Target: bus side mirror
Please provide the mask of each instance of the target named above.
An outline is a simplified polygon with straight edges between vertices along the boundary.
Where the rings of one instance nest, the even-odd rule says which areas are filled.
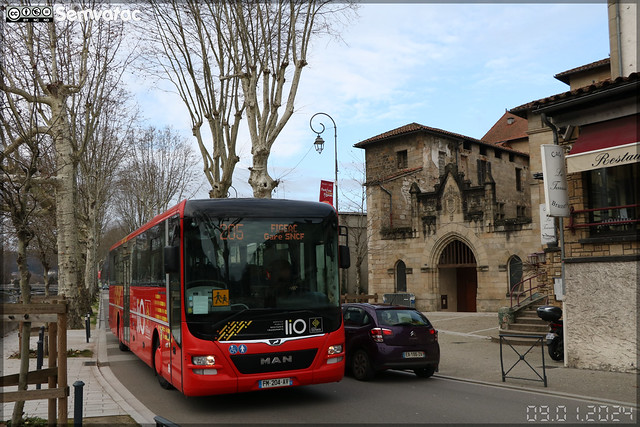
[[[164,267],[165,273],[178,273],[180,269],[180,263],[179,246],[164,246]]]
[[[350,254],[349,247],[345,245],[340,245],[339,248],[339,254],[338,252],[339,260],[339,267],[343,269],[348,269],[350,266]]]

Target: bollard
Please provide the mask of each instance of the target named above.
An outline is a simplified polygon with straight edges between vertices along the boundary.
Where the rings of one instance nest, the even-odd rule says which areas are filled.
[[[89,312],[86,316],[85,324],[86,326],[86,342],[89,343],[90,337],[90,316]]]
[[[83,390],[84,382],[79,380],[73,383],[74,391],[74,427],[78,426],[82,426],[83,414],[82,415],[83,394]]]
[[[44,327],[41,327],[40,330],[39,335],[39,339],[37,342],[37,357],[36,368],[37,370],[41,370],[43,365],[43,349],[44,331]],[[41,389],[41,384],[39,383],[37,384],[36,385],[36,389],[39,390]]]

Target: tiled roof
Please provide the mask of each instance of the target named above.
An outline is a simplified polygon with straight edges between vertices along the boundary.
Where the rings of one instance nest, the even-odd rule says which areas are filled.
[[[525,138],[527,139],[528,121],[507,111],[482,138],[481,140],[488,143],[497,144]]]
[[[464,140],[481,145],[497,146],[495,144],[488,143],[474,138],[451,132],[436,128],[425,126],[414,122],[375,136],[355,144],[354,147],[359,148],[365,148],[369,145],[374,143],[409,134],[419,132],[423,132],[435,134]],[[515,153],[522,155],[526,155],[528,154],[506,147],[498,146],[502,150]]]
[[[570,76],[577,73],[583,72],[610,65],[610,58],[607,58],[587,64],[556,74],[554,77],[559,80],[567,84],[571,83],[570,82]]]
[[[626,77],[619,77],[613,80],[609,79],[597,82],[588,86],[577,88],[576,89],[524,104],[509,110],[512,113],[526,118],[526,112],[546,105],[561,101],[568,100],[604,91],[629,83],[635,83],[637,85],[639,73],[633,73]]]

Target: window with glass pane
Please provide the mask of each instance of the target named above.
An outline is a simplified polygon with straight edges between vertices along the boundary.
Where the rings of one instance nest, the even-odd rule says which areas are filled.
[[[621,234],[627,234],[636,233],[638,229],[638,193],[639,189],[638,180],[639,163],[635,164],[598,169],[586,172],[587,208],[595,210],[589,212],[588,223],[596,224],[590,228],[592,235]]]

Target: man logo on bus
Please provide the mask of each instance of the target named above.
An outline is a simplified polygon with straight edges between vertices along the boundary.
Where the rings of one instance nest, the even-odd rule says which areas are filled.
[[[292,335],[294,334],[301,335],[305,333],[307,327],[306,322],[302,319],[297,319],[293,321],[291,320],[285,320],[285,335]]]

